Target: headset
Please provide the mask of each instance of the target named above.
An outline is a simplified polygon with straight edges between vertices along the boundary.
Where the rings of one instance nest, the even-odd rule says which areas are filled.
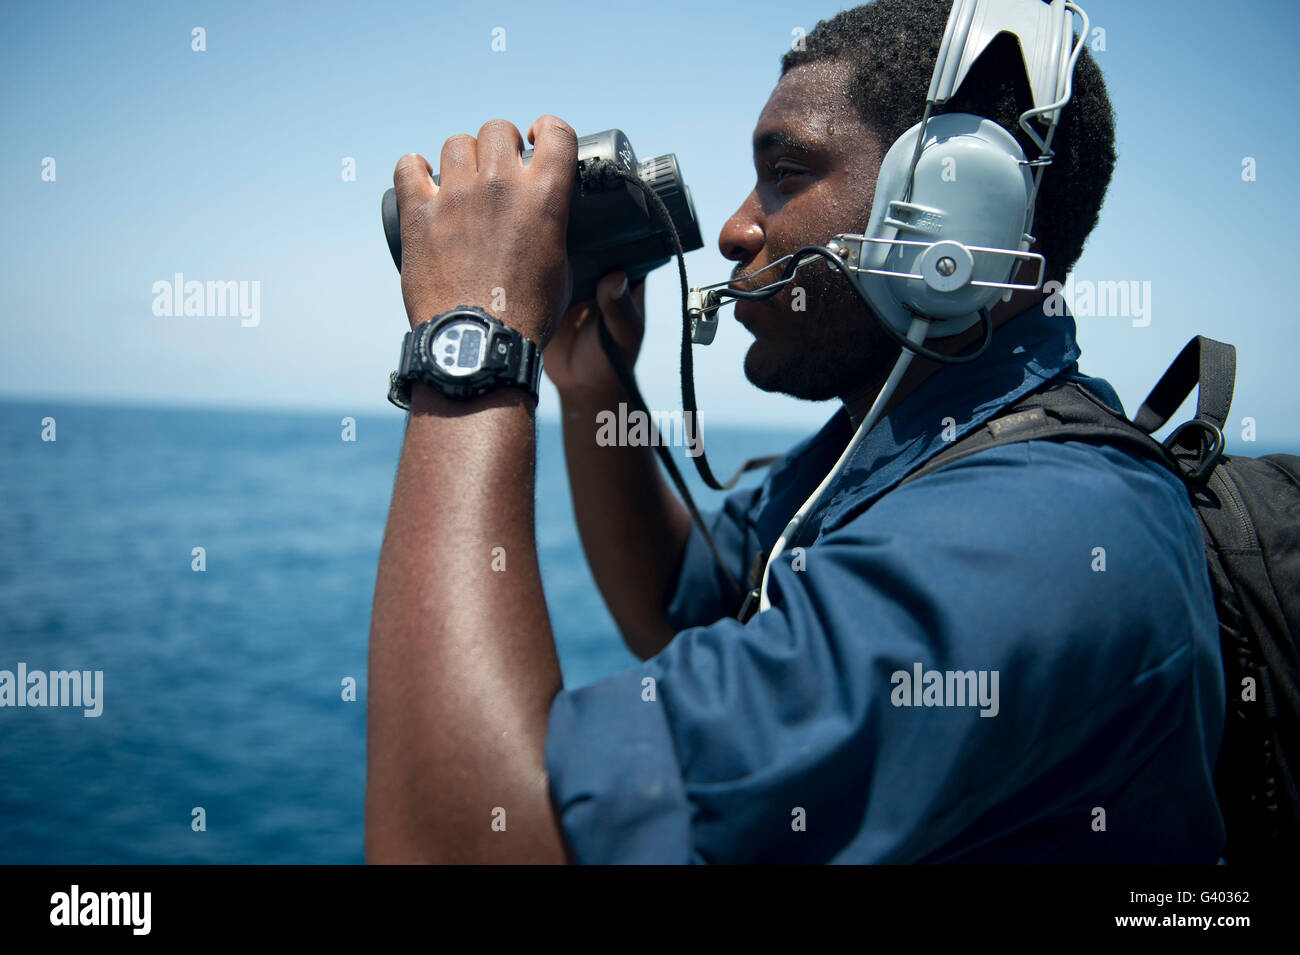
[[[823,246],[808,246],[742,278],[747,281],[767,269],[784,266],[780,279],[754,291],[731,288],[729,282],[690,289],[685,305],[693,343],[711,343],[717,326],[717,312],[727,300],[768,298],[792,281],[799,268],[821,259],[841,274],[902,350],[893,370],[835,466],[789,522],[767,558],[760,587],[749,595],[761,612],[771,608],[767,592],[772,567],[876,423],[915,356],[946,363],[966,363],[980,356],[992,337],[991,309],[999,298],[1007,302],[1016,290],[1039,290],[1047,266],[1043,255],[1031,252],[1036,204],[1044,171],[1053,159],[1052,141],[1063,110],[1072,97],[1074,69],[1090,30],[1088,14],[1070,0],[953,0],[921,119],[889,148],[881,165],[866,233],[836,235]],[[992,120],[968,113],[935,113],[955,95],[977,59],[997,37],[1007,32],[1018,39],[1034,105],[1019,117],[1019,125],[1040,154],[1029,160],[1012,134]],[[982,322],[984,343],[972,354],[949,356],[924,347],[925,339],[955,336]],[[1013,280],[1027,263],[1038,266],[1033,285]],[[1077,43],[1074,37],[1074,14],[1082,21]]]

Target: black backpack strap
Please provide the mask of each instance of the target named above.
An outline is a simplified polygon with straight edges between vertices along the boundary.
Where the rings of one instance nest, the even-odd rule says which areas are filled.
[[[1077,383],[1050,382],[1012,407],[1009,412],[938,453],[899,485],[914,480],[962,458],[990,448],[1031,440],[1082,440],[1120,446],[1160,462],[1189,483],[1203,487],[1222,458],[1225,444],[1223,434],[1233,398],[1237,355],[1234,346],[1199,335],[1189,342],[1157,383],[1132,422]],[[1198,389],[1197,416],[1174,430],[1162,445],[1149,436],[1165,425],[1194,389]]]
[[[1236,351],[1234,346],[1202,336],[1198,336],[1189,342],[1154,387],[1133,420],[1135,425],[1150,434],[1163,427],[1191,393],[1199,385],[1196,418],[1210,423],[1221,430],[1227,422],[1235,387]]]
[[[1222,431],[1228,419],[1235,387],[1236,353],[1234,346],[1198,335],[1189,342],[1152,390],[1133,421],[1136,426],[1149,434],[1164,426],[1193,389],[1198,389],[1196,416],[1173,431],[1163,444],[1179,462],[1187,479],[1195,485],[1204,485],[1222,457],[1225,443]]]
[[[927,463],[904,479],[898,486],[911,482],[964,458],[992,448],[1033,440],[1084,441],[1122,447],[1154,460],[1181,476],[1182,470],[1173,456],[1163,446],[1077,383],[1053,381],[1014,405],[1009,412],[989,422],[983,427],[965,436],[930,459]]]

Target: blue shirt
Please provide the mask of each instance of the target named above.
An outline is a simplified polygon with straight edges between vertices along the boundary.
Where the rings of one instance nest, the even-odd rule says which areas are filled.
[[[1215,613],[1199,525],[1179,481],[1157,464],[1118,449],[1078,442],[1033,441],[979,452],[886,495],[909,471],[1051,378],[1078,380],[1115,408],[1120,400],[1106,382],[1079,374],[1073,321],[1032,309],[1000,328],[979,361],[935,373],[870,432],[797,541],[771,568],[770,608],[743,624],[733,619],[712,557],[697,529],[689,539],[669,613],[677,636],[655,658],[553,700],[545,752],[552,796],[576,862],[1022,863],[1053,862],[1215,863],[1225,836],[1212,779],[1224,722],[1225,696]],[[852,435],[842,407],[818,434],[793,449],[756,488],[735,493],[707,520],[732,573],[743,582],[758,551],[768,552],[788,520],[829,470]]]

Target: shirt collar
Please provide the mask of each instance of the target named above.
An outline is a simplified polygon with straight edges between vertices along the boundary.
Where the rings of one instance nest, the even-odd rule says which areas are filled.
[[[1081,380],[1076,363],[1080,353],[1074,320],[1070,315],[1047,315],[1040,303],[995,330],[988,348],[977,360],[965,365],[944,367],[923,382],[867,434],[819,509],[821,518],[811,514],[806,527],[820,526],[819,537],[850,519],[949,444],[983,425],[1003,410],[1053,378],[1065,375]],[[852,436],[852,425],[843,406],[815,436],[791,454],[791,458],[811,455],[806,464],[828,471]]]

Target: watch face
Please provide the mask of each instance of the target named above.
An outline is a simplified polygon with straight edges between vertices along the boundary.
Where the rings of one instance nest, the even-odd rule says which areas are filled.
[[[470,376],[483,368],[487,330],[482,324],[470,319],[459,319],[440,328],[429,344],[429,356],[443,374],[458,377]]]

